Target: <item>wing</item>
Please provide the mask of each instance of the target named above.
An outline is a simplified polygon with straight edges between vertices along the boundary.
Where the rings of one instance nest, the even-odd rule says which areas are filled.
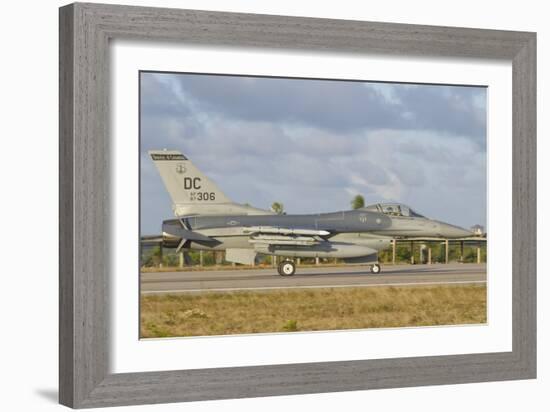
[[[180,241],[179,242],[176,249],[176,253],[180,252],[182,248],[188,248],[191,242],[210,245],[220,243],[215,239],[197,232],[190,230],[189,226],[185,218],[179,218],[181,219],[176,219],[164,221],[162,226],[163,234],[163,239],[168,242]]]

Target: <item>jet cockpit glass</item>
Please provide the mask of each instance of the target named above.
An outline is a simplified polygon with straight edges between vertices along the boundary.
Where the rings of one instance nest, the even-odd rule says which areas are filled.
[[[389,215],[402,216],[402,213],[400,205],[396,204],[382,204],[381,206],[382,212]]]
[[[411,217],[410,208],[404,205],[400,205],[401,213],[402,216]]]
[[[391,203],[384,204],[379,204],[373,205],[366,207],[367,210],[371,210],[376,211],[392,216],[415,217],[424,217],[413,210],[407,206],[403,204]]]

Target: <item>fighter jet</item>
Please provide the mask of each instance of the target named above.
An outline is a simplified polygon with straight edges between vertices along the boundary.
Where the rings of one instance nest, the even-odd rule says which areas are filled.
[[[162,236],[164,246],[176,248],[177,253],[184,250],[226,251],[225,259],[230,262],[253,265],[258,255],[269,255],[283,258],[278,266],[278,273],[282,276],[293,276],[296,271],[295,258],[338,258],[347,263],[369,265],[372,273],[379,273],[378,252],[389,246],[393,238],[423,237],[460,238],[472,235],[469,231],[459,227],[424,217],[403,204],[393,203],[374,204],[360,209],[314,214],[277,214],[273,212],[233,202],[181,152],[173,150],[156,150],[149,153],[160,174],[164,184],[172,200],[175,218],[163,221]]]

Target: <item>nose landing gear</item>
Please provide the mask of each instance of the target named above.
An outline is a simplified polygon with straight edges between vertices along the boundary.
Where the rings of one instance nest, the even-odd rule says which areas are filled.
[[[372,274],[379,274],[381,272],[381,268],[379,264],[378,263],[374,263],[370,268]]]
[[[294,275],[296,270],[296,266],[294,262],[290,260],[285,260],[278,264],[278,271],[279,275],[284,276],[290,276]]]

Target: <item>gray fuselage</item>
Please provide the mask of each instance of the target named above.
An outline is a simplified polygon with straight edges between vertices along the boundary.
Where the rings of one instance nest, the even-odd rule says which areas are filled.
[[[232,248],[242,249],[253,248],[259,253],[296,257],[333,257],[352,258],[372,254],[388,246],[393,237],[430,237],[453,238],[468,236],[470,232],[458,227],[423,217],[392,216],[379,212],[362,209],[328,213],[296,215],[243,215],[211,216],[192,216],[179,219],[171,219],[163,222],[163,235],[175,245],[183,239],[190,238],[185,247],[200,250],[224,250]],[[291,245],[277,244],[276,237],[270,236],[270,247],[263,246],[258,238],[251,238],[246,229],[251,227],[288,228],[305,231],[309,230],[326,232],[326,235],[317,235],[315,244],[295,244]],[[188,236],[190,232],[208,237],[212,241],[205,241]]]

